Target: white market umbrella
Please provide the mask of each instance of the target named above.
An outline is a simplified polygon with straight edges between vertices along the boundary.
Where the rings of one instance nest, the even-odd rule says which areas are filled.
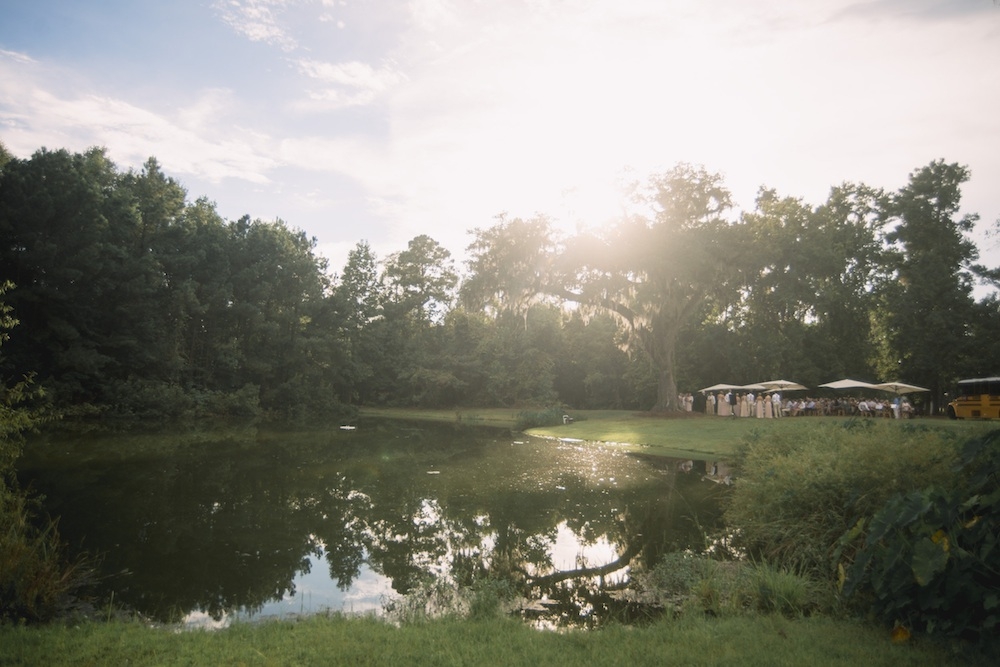
[[[763,386],[768,391],[787,391],[804,390],[808,388],[795,382],[784,380],[774,380],[757,383]]]
[[[698,390],[702,393],[712,391],[712,392],[721,391],[725,391],[737,389],[742,389],[742,386],[722,383],[711,386]]]
[[[875,385],[875,388],[880,389],[894,393],[898,395],[906,393],[923,392],[927,392],[931,390],[929,389],[901,382],[887,382]]]
[[[868,389],[879,388],[874,384],[851,379],[844,379],[819,385],[821,387],[836,389],[844,389],[863,388]]]
[[[753,383],[755,384],[749,384],[738,387],[739,389],[759,391],[763,391],[768,388],[762,384]]]

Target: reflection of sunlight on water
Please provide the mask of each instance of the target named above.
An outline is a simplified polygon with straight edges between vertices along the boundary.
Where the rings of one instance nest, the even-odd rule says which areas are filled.
[[[604,537],[600,537],[590,544],[585,543],[564,521],[558,525],[556,538],[551,550],[553,567],[558,571],[572,570],[582,567],[591,567],[604,565],[617,559],[619,555],[615,546]]]
[[[240,611],[224,616],[217,621],[205,612],[193,611],[184,618],[183,624],[185,628],[216,629],[226,627],[233,621],[243,621],[274,617],[279,618],[328,612],[381,614],[384,602],[394,594],[391,579],[374,572],[365,564],[361,565],[358,576],[353,581],[349,589],[343,592],[337,585],[337,581],[330,577],[329,566],[322,555],[309,557],[310,565],[308,574],[299,573],[294,580],[295,595],[286,594],[280,601],[266,602],[259,611],[252,612]]]

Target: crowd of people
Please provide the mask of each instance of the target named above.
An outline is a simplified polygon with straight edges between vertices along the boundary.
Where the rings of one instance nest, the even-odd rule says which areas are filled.
[[[773,418],[806,416],[852,416],[898,418],[912,417],[914,413],[913,407],[907,398],[898,396],[891,400],[872,399],[851,397],[835,398],[815,398],[783,399],[779,391],[756,394],[752,391],[740,392],[731,390],[726,392],[695,394],[687,393],[678,395],[680,405],[688,412],[696,411],[715,416],[736,417]]]

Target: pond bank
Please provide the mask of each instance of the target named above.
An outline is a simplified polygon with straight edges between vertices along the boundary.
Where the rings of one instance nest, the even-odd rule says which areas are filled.
[[[532,428],[525,431],[528,435],[572,441],[600,442],[617,446],[626,451],[672,458],[689,458],[709,462],[728,458],[748,436],[765,437],[770,433],[786,435],[800,433],[805,436],[823,424],[842,423],[859,419],[848,417],[802,417],[778,419],[729,419],[686,413],[683,419],[625,410],[566,410],[572,421],[566,424]],[[515,409],[461,408],[442,410],[398,408],[361,408],[361,416],[484,425],[515,429],[521,412]],[[899,421],[899,428],[937,428],[971,432],[982,429],[978,423],[933,419]]]

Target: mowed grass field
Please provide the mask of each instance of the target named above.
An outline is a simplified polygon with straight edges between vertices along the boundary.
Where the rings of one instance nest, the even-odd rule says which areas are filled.
[[[792,434],[800,432],[804,435],[820,426],[863,419],[840,417],[797,417],[777,419],[731,418],[691,414],[678,417],[661,416],[631,411],[599,410],[567,410],[573,422],[553,426],[530,428],[524,432],[533,436],[610,443],[615,443],[629,450],[653,455],[711,460],[721,459],[733,453],[738,445],[749,436],[766,437],[768,433]],[[360,416],[456,422],[516,428],[522,416],[522,410],[497,408],[487,409],[465,408],[449,410],[426,410],[395,408],[363,408]],[[953,430],[972,436],[999,427],[1000,422],[950,420],[943,418],[917,418],[909,420],[876,420],[893,424],[901,429],[927,428]]]

